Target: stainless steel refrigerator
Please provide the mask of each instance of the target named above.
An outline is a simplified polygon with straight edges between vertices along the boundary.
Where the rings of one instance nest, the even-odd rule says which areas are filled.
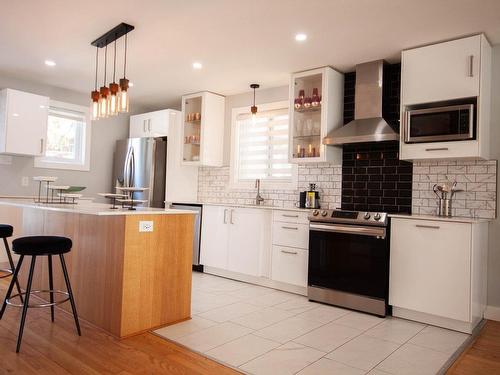
[[[117,141],[115,146],[113,171],[112,192],[117,187],[141,187],[148,188],[147,191],[134,193],[134,199],[143,200],[148,201],[143,206],[158,207],[164,207],[165,195],[166,171],[167,149],[167,137],[162,138],[131,138]],[[117,188],[116,193],[122,193]]]

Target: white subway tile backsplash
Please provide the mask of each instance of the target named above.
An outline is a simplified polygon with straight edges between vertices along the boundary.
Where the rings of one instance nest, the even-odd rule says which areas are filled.
[[[449,181],[457,181],[457,187],[465,191],[455,194],[453,205],[453,215],[471,217],[496,218],[497,164],[496,160],[484,161],[460,160],[456,161],[421,161],[415,162],[413,167],[412,210],[413,214],[437,214],[437,198],[432,190],[433,184]],[[316,163],[298,166],[298,188],[294,190],[290,189],[262,189],[262,195],[265,200],[264,204],[276,207],[290,208],[295,206],[299,198],[299,191],[308,190],[308,183],[316,183],[319,191],[323,207],[332,209],[341,207],[341,191],[342,167],[338,165]],[[229,187],[229,167],[214,168],[210,167],[200,167],[198,190],[198,199],[203,202],[214,203],[241,204],[254,204],[255,189],[233,189]]]
[[[497,165],[497,161],[493,160],[485,161],[463,160],[455,161],[419,161],[414,163],[413,172],[412,210],[413,214],[437,214],[437,198],[432,191],[433,184],[449,181],[457,181],[457,188],[465,191],[456,193],[453,203],[453,215],[460,216],[486,218],[496,218]]]

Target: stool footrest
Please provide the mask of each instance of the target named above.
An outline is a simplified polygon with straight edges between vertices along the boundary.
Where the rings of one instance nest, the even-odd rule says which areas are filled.
[[[13,275],[13,270],[9,269],[0,269],[0,273],[5,273],[4,275],[0,275],[0,279],[4,278],[9,277],[12,275]]]
[[[36,294],[47,293],[51,293],[59,295],[63,295],[67,297],[62,300],[56,301],[52,303],[48,302],[49,303],[29,304],[28,307],[31,308],[41,308],[55,306],[59,305],[66,302],[70,300],[70,297],[68,292],[57,290],[32,290],[30,295]],[[24,293],[19,293],[11,296],[10,298],[6,300],[6,304],[14,307],[18,307],[22,308],[24,305],[21,303],[17,303],[11,302],[12,299],[23,296],[24,298],[27,293],[23,292]]]

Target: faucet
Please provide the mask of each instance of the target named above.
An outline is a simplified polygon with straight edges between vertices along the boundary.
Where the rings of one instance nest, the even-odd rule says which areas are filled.
[[[257,195],[255,200],[255,204],[258,205],[260,205],[264,200],[264,199],[260,194],[260,179],[256,179],[255,183],[255,187],[257,190]]]

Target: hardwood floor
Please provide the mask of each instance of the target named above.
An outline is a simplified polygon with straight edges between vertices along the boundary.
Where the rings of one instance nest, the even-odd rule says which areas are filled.
[[[72,318],[69,314],[57,309],[55,323],[50,323],[50,309],[29,309],[20,355],[15,353],[15,349],[20,317],[20,309],[8,307],[3,318],[0,322],[0,374],[117,374],[121,375],[134,374],[173,374],[177,375],[190,374],[240,374],[237,372],[149,333],[143,334],[122,340],[118,340],[82,321],[82,337],[77,336]],[[0,280],[0,300],[3,301],[9,279]]]
[[[476,339],[459,358],[447,372],[448,375],[487,375],[500,374],[500,322],[492,321],[488,321],[478,337]]]

